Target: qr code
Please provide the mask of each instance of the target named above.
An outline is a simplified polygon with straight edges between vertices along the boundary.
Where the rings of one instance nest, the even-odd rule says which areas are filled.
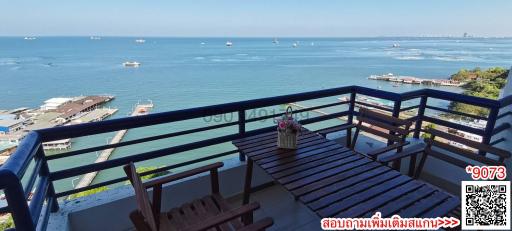
[[[463,181],[462,184],[461,202],[462,206],[462,229],[485,230],[510,230],[510,193],[510,181]]]

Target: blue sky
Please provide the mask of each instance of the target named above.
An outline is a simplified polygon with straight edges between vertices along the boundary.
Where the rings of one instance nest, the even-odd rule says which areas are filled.
[[[0,0],[0,36],[91,35],[114,36],[193,36],[252,37],[256,36],[273,37],[289,37],[300,36],[323,37],[376,36],[432,36],[461,35],[465,32],[480,36],[512,36],[512,0],[506,0],[356,0],[351,1],[317,0],[304,1],[300,0],[183,0],[179,1],[165,0],[91,0],[87,1],[43,0]]]

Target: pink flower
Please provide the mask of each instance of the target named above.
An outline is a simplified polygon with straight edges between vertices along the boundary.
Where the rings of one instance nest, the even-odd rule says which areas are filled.
[[[278,128],[285,129],[286,127],[286,123],[283,121],[279,121],[278,126],[280,127]]]

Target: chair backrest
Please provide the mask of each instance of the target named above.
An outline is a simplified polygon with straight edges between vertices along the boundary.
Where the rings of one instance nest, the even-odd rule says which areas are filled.
[[[132,185],[134,189],[138,209],[144,218],[145,222],[153,231],[157,231],[158,229],[157,223],[155,219],[155,214],[153,214],[151,202],[148,195],[146,190],[139,175],[136,171],[136,169],[133,163],[124,166],[124,170]]]
[[[361,130],[383,138],[385,138],[394,142],[404,142],[406,138],[410,131],[409,130],[413,122],[407,120],[398,118],[371,110],[366,108],[360,108],[359,113],[357,117],[358,122],[356,131]],[[356,139],[358,137],[354,137],[353,145],[355,145]],[[368,124],[371,126],[366,126],[363,124]],[[395,133],[390,135],[390,132]]]
[[[469,165],[473,165],[467,159],[487,165],[504,165],[504,160],[511,157],[511,152],[488,145],[463,138],[459,136],[434,129],[430,129],[425,132],[431,134],[430,138],[425,139],[426,145],[425,152],[427,155],[459,167],[464,168]],[[455,146],[435,139],[439,137],[446,141],[450,141],[464,145],[475,150],[473,151]],[[433,149],[435,147],[447,151],[452,155]],[[498,160],[489,157],[488,154],[492,154],[497,156]],[[485,155],[480,155],[477,151],[482,151],[488,153]],[[458,157],[464,157],[462,158],[456,158]]]

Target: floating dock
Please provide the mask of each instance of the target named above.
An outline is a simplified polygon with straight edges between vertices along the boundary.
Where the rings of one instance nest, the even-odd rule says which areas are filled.
[[[153,103],[151,101],[147,104],[137,104],[130,116],[137,116],[144,115],[148,114],[153,107]],[[75,189],[85,187],[91,184],[99,172],[91,172],[86,174],[81,178],[79,182],[75,187]],[[102,151],[94,163],[100,163],[108,160],[111,155],[116,148],[112,148],[110,149],[106,149]],[[115,144],[121,142],[128,130],[119,130],[116,134],[111,140],[108,144]]]

